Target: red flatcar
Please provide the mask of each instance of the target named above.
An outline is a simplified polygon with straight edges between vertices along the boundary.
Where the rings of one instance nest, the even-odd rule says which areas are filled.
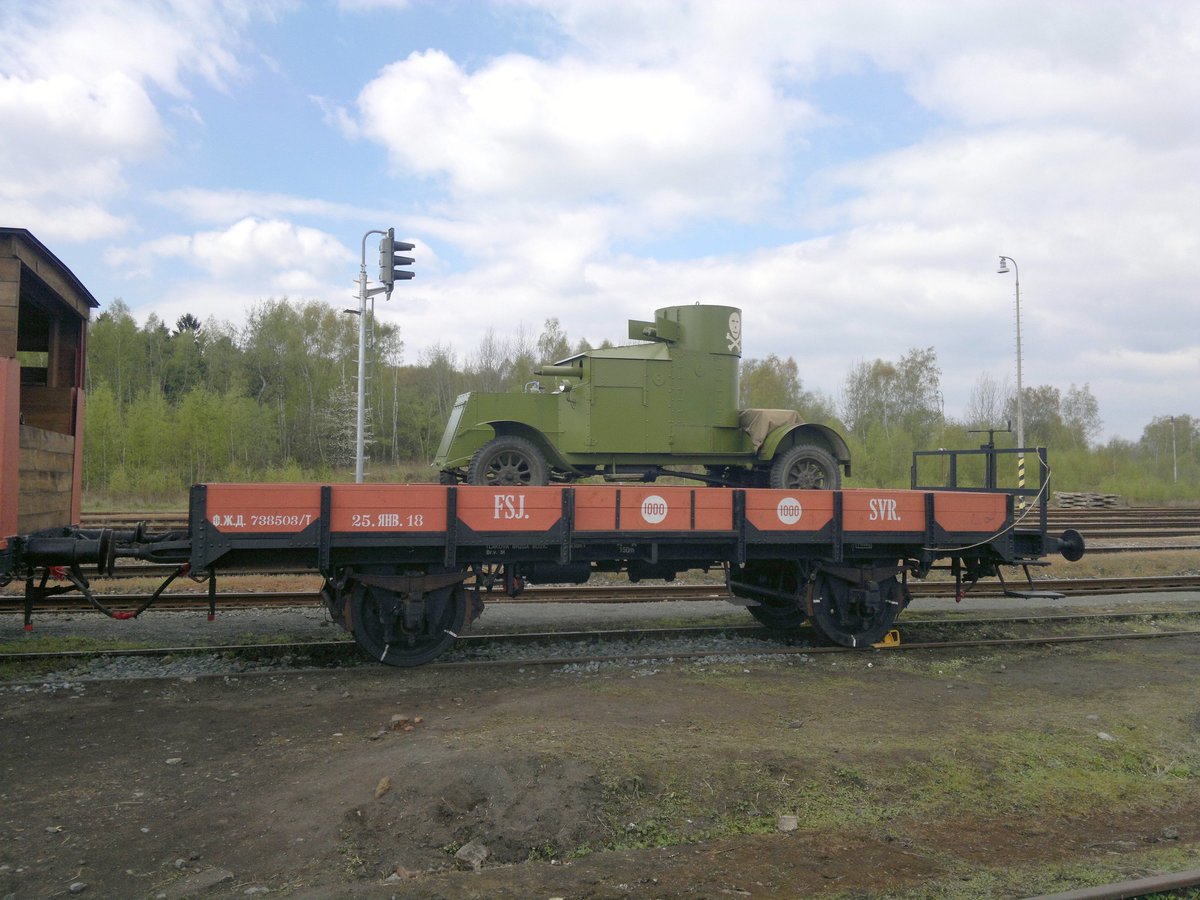
[[[119,557],[177,563],[177,570],[143,606],[183,572],[208,579],[211,598],[221,570],[300,566],[325,576],[324,601],[370,656],[390,665],[413,666],[437,658],[482,610],[479,591],[499,585],[514,595],[528,582],[584,582],[595,572],[625,572],[631,580],[674,577],[682,570],[724,568],[731,595],[769,628],[790,629],[809,621],[824,638],[852,647],[878,641],[908,602],[907,582],[941,565],[967,586],[1007,565],[1033,565],[1055,550],[1072,560],[1083,553],[1082,538],[1072,530],[1055,539],[1046,534],[1047,467],[1044,450],[941,451],[950,473],[948,485],[920,486],[914,463],[912,490],[821,490],[623,485],[530,486],[209,484],[192,487],[188,529],[151,535],[142,527],[120,531],[79,529],[83,368],[87,316],[98,304],[63,264],[24,229],[0,229],[0,582],[25,579],[26,627],[38,599],[76,589],[99,607],[83,568],[109,572]],[[1035,487],[996,491],[996,458],[1001,453],[1036,453],[1039,463]],[[956,485],[959,456],[984,453],[985,488]],[[46,586],[58,566],[68,586]]]
[[[1054,550],[1073,560],[1083,553],[1082,539],[1073,530],[1056,539],[1046,534],[1043,480],[1040,501],[1019,510],[1012,493],[989,490],[799,490],[590,485],[501,488],[478,486],[313,484],[203,484],[192,487],[188,531],[153,535],[141,531],[33,535],[18,539],[10,572],[25,574],[30,608],[37,591],[34,575],[52,565],[65,565],[72,584],[90,596],[82,567],[94,564],[106,572],[119,556],[177,563],[196,576],[207,573],[212,591],[221,570],[307,568],[325,576],[324,598],[332,613],[372,658],[396,666],[419,665],[440,656],[483,609],[479,589],[499,585],[514,595],[527,583],[583,583],[596,571],[625,572],[631,580],[674,577],[684,570],[724,568],[732,597],[768,627],[791,630],[808,621],[826,639],[849,646],[867,646],[881,638],[908,602],[907,579],[925,577],[938,563],[953,572],[962,588],[1006,565],[1033,565]]]

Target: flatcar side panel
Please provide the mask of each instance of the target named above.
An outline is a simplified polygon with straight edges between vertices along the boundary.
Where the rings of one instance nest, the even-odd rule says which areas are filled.
[[[458,486],[457,490],[457,517],[460,522],[476,533],[547,532],[561,522],[563,509],[563,487],[516,487],[496,488],[484,486]]]
[[[1007,495],[1000,493],[960,493],[942,491],[934,493],[935,522],[939,527],[950,533],[997,533],[1005,526],[1007,518]]]
[[[331,487],[330,531],[337,533],[394,533],[398,532],[441,533],[447,530],[447,502],[449,487],[439,485],[339,484]]]
[[[692,489],[693,528],[698,531],[730,531],[734,529],[734,493],[729,490],[714,490],[707,488]]]
[[[918,534],[926,531],[925,504],[925,493],[917,491],[853,489],[843,491],[843,529],[845,533]]]
[[[620,488],[594,485],[581,485],[573,488],[574,494],[574,530],[584,532],[602,532],[615,531],[617,527],[617,499]]]
[[[826,527],[833,520],[835,492],[814,490],[792,490],[754,489],[746,491],[746,521],[756,529],[763,532],[816,532]]]
[[[320,520],[320,484],[208,484],[206,494],[205,520],[223,534],[297,534]]]
[[[621,487],[620,492],[618,530],[622,532],[655,531],[694,531],[692,512],[693,490],[685,487]],[[721,492],[731,496],[730,492]]]

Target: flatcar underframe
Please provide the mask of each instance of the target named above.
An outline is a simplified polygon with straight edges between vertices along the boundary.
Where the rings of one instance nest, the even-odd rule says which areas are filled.
[[[67,590],[80,590],[101,610],[125,619],[147,609],[166,584],[134,612],[111,613],[92,595],[84,569],[106,573],[119,557],[177,564],[171,579],[184,575],[207,583],[213,599],[219,572],[304,568],[323,574],[326,606],[369,656],[388,665],[413,666],[435,660],[482,611],[481,592],[498,590],[515,597],[527,583],[583,583],[595,572],[624,572],[631,580],[672,579],[685,570],[723,569],[733,599],[769,628],[790,632],[807,622],[826,640],[852,647],[870,646],[886,633],[908,601],[907,581],[939,568],[953,572],[960,596],[981,577],[997,575],[999,566],[1037,566],[1052,551],[1076,560],[1083,552],[1082,538],[1073,530],[1055,538],[1046,534],[1045,505],[1017,508],[1011,492],[859,489],[835,491],[590,485],[517,488],[433,485],[200,484],[191,489],[188,531],[153,534],[141,528],[123,531],[66,529],[15,538],[0,565],[0,576],[25,578],[27,628],[37,600]],[[52,573],[66,580],[66,586],[46,586]]]

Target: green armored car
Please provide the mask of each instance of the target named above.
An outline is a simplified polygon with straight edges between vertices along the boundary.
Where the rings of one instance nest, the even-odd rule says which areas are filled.
[[[850,454],[844,439],[828,426],[803,422],[795,410],[738,409],[738,381],[742,342],[741,311],[733,307],[696,304],[658,309],[653,321],[629,321],[629,338],[642,343],[585,352],[535,369],[535,373],[553,381],[551,390],[534,381],[523,394],[468,392],[458,396],[434,461],[444,483],[464,482],[483,485],[538,485],[599,475],[611,481],[652,481],[660,475],[673,475],[721,485],[834,489],[840,486],[841,470],[850,475]]]

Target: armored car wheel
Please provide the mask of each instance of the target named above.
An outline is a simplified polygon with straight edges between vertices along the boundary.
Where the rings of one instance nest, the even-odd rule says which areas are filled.
[[[472,456],[467,475],[467,482],[474,485],[517,486],[535,486],[547,484],[549,467],[540,450],[529,439],[503,434],[486,443]]]
[[[840,474],[836,460],[824,449],[811,445],[799,445],[784,452],[776,458],[770,469],[769,480],[771,488],[798,490],[807,489],[820,489],[835,490],[840,487]]]
[[[909,598],[906,589],[897,579],[895,564],[877,563],[873,565],[857,567],[828,567],[818,572],[813,585],[812,603],[813,609],[812,624],[821,636],[833,643],[849,647],[867,647],[881,640],[894,623],[898,614],[907,604]]]
[[[352,590],[350,604],[354,638],[364,652],[374,660],[398,667],[412,667],[430,662],[450,648],[463,628],[467,610],[467,596],[461,580],[423,592],[404,590],[404,580],[419,585],[420,578],[359,576]]]

